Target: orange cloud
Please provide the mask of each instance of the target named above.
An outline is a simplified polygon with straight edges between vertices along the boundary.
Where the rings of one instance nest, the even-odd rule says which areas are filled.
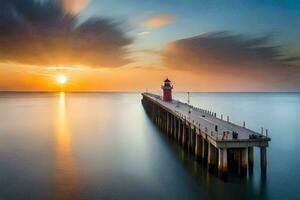
[[[64,0],[63,3],[64,3],[64,7],[66,11],[72,14],[77,14],[87,6],[90,2],[90,0]]]
[[[164,26],[171,23],[175,21],[175,16],[171,14],[165,14],[157,16],[156,16],[146,20],[146,21],[143,22],[143,26],[153,28],[157,28],[163,26]]]
[[[79,22],[77,14],[70,14],[76,11],[80,12],[88,2],[87,0],[46,0],[42,1],[30,0],[17,1],[0,1],[0,62],[6,63],[8,62],[28,65],[51,66],[70,66],[79,65],[93,67],[119,67],[130,62],[126,57],[129,53],[127,48],[133,41],[121,27],[121,24],[110,18],[94,17]]]

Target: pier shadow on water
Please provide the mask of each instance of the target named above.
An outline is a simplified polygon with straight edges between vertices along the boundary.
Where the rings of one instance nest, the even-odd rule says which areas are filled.
[[[211,199],[264,199],[268,199],[267,182],[267,173],[263,174],[260,174],[259,166],[255,165],[254,174],[245,176],[240,176],[237,172],[232,170],[228,172],[227,176],[224,178],[219,177],[216,170],[212,172],[209,172],[207,165],[200,160],[196,159],[194,155],[190,154],[188,150],[184,148],[176,141],[166,135],[157,127],[157,131],[161,138],[174,154],[183,166],[194,179],[198,184],[201,189],[205,191]]]

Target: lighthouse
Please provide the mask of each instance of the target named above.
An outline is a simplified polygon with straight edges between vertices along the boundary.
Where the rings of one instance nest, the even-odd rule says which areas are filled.
[[[163,101],[172,101],[172,92],[173,86],[171,85],[171,81],[167,78],[164,82],[162,86],[161,87],[163,90]]]

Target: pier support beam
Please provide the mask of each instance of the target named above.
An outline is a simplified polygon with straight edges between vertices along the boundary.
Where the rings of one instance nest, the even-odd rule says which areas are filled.
[[[208,150],[208,145],[207,141],[203,138],[202,141],[202,153],[201,158],[203,163],[206,163],[207,162]]]
[[[196,138],[195,153],[196,159],[197,159],[201,158],[202,152],[202,140],[200,135],[198,134],[196,134]]]
[[[193,154],[195,149],[194,142],[194,136],[193,129],[190,127],[189,131],[190,129],[190,149],[189,149],[192,154]]]
[[[182,139],[181,140],[182,136],[182,121],[180,120],[178,120],[179,123],[178,124],[177,139],[178,142],[180,143]]]
[[[174,126],[174,117],[175,116],[171,115],[170,122],[170,134],[169,134],[171,138],[173,136]]]
[[[176,117],[173,117],[173,128],[172,137],[175,138],[176,136]]]
[[[161,110],[161,129],[164,133],[164,123],[165,125],[164,120],[164,110]]]
[[[186,128],[185,121],[182,128],[182,143],[183,147],[186,147],[187,141],[187,137]]]
[[[157,125],[160,130],[160,110],[161,109],[157,108]]]
[[[167,113],[167,135],[171,134],[170,133],[170,113]]]
[[[171,137],[174,137],[175,129],[175,118],[176,117],[172,116],[172,128]]]
[[[266,173],[267,165],[267,152],[266,147],[261,147],[260,150],[260,159],[261,169],[261,173],[264,174]]]
[[[191,131],[189,123],[186,128],[187,142],[187,150],[190,150],[191,146]]]
[[[175,127],[176,127],[175,131],[175,135],[174,139],[177,140],[178,139],[179,129],[179,121],[180,123],[179,119],[176,118],[176,123]]]
[[[173,135],[172,136],[174,140],[176,138],[176,134],[177,128],[176,129],[177,123],[176,125],[177,121],[175,116],[174,118],[173,131]]]
[[[232,148],[233,154],[233,169],[237,172],[239,172],[241,164],[241,153],[240,149],[236,148],[234,148],[233,150]]]
[[[248,155],[248,148],[243,148],[242,147],[241,152],[240,156],[241,154],[240,163],[241,161],[240,166],[240,174],[243,175],[247,175],[247,171]]]
[[[227,176],[228,167],[227,162],[227,149],[223,148],[225,149],[218,149],[219,152],[218,157],[218,166],[219,176],[222,178],[226,178]]]
[[[217,157],[217,153],[216,149],[213,145],[209,143],[208,146],[208,168],[209,172],[215,172],[216,163]]]
[[[248,165],[249,175],[253,175],[254,158],[254,151],[253,147],[248,147]]]
[[[166,112],[164,109],[163,114],[163,129],[164,133],[166,133],[167,127],[167,121]]]
[[[190,129],[191,133],[191,146],[190,150],[191,148],[191,153],[194,154],[195,154],[196,142],[196,133],[194,128],[192,128]]]

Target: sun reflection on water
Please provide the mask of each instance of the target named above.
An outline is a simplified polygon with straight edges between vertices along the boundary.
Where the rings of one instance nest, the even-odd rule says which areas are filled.
[[[72,140],[71,135],[69,130],[67,114],[66,109],[66,103],[65,92],[61,92],[59,95],[58,114],[57,118],[58,120],[56,124],[55,139],[55,177],[54,184],[55,190],[53,194],[55,196],[52,198],[60,200],[77,199],[79,194],[78,187],[78,175],[74,161],[73,156],[72,144]]]

